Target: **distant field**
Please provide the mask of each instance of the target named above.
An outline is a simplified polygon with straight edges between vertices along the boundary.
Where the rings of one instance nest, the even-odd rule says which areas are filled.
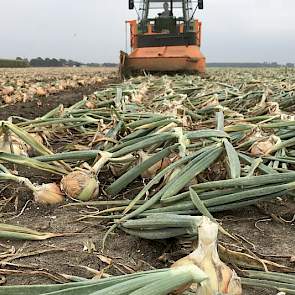
[[[81,67],[77,68],[21,68],[17,69],[13,68],[0,68],[0,103],[9,104],[18,102],[31,100],[33,98],[38,96],[43,97],[70,89],[76,89],[80,87],[84,87],[93,86],[107,78],[111,74],[117,70],[113,68],[94,68]]]

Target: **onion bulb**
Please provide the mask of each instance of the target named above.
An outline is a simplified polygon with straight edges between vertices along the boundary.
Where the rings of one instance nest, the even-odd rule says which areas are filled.
[[[61,182],[61,189],[68,197],[81,200],[82,201],[87,201],[94,198],[98,196],[99,190],[99,184],[94,174],[89,171],[85,170],[78,170],[68,174],[68,175],[64,176]]]
[[[5,95],[3,98],[3,102],[6,104],[14,104],[16,102],[14,97],[13,96]]]
[[[210,278],[199,285],[193,287],[196,293],[194,294],[205,295],[209,295],[221,293],[231,295],[241,295],[242,293],[241,282],[234,270],[232,270],[220,260],[217,250],[217,245],[218,225],[205,216],[202,221],[202,222],[198,229],[198,248],[189,255],[179,260],[171,266],[174,267],[184,266],[193,264],[197,266]],[[178,291],[174,294],[181,294],[191,286],[187,286]]]
[[[133,164],[133,162],[127,162],[125,163],[111,163],[109,166],[112,173],[115,177],[119,177],[126,173],[128,170],[132,168]]]
[[[171,164],[171,160],[168,158],[164,158],[156,163],[141,174],[141,177],[144,178],[152,178],[161,170],[167,167]],[[141,151],[138,152],[139,156],[139,164],[147,160],[152,156],[148,154],[141,150]]]
[[[17,137],[13,135],[9,136],[11,135],[3,134],[5,135],[0,136],[0,152],[3,152],[18,155],[24,156],[28,156],[28,148],[26,144],[21,140]]]
[[[36,186],[34,190],[34,198],[37,203],[45,204],[50,205],[58,204],[64,201],[64,197],[59,187],[56,183],[50,183],[48,184],[43,184],[39,186]]]
[[[2,91],[2,95],[10,95],[14,93],[14,87],[10,86],[5,86],[7,87],[3,87]]]
[[[46,96],[47,95],[47,91],[42,87],[38,87],[36,90],[36,95],[41,96]]]
[[[254,156],[263,156],[269,154],[269,153],[275,145],[277,141],[277,137],[273,136],[271,136],[266,139],[258,141],[253,144],[251,148],[251,154]]]
[[[95,103],[91,101],[87,101],[85,104],[86,108],[91,109],[95,109],[96,107]]]

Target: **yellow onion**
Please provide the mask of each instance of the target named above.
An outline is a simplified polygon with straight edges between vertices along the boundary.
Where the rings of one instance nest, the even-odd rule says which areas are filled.
[[[125,163],[113,163],[109,164],[109,167],[112,173],[115,177],[119,177],[128,171],[133,166],[133,162],[129,162]]]
[[[41,96],[46,96],[47,95],[47,91],[42,87],[38,87],[36,90],[36,95]]]
[[[12,135],[12,136],[3,135],[1,136],[0,137],[0,152],[3,152],[18,155],[24,156],[28,156],[28,148],[26,144],[23,141],[16,137]]]
[[[175,181],[179,175],[180,175],[184,168],[184,166],[180,166],[175,168],[171,171],[165,175],[165,179],[164,180],[165,184]],[[190,182],[185,185],[185,188],[189,189],[190,186],[198,184],[198,182],[197,177],[194,177]]]
[[[68,174],[68,175],[64,176],[61,182],[61,189],[68,197],[81,200],[82,201],[87,201],[94,198],[98,196],[99,190],[99,184],[94,174],[89,171],[85,170],[78,170]]]
[[[161,170],[167,167],[171,164],[171,160],[168,158],[164,158],[156,163],[141,174],[141,177],[144,178],[152,178]],[[139,158],[139,164],[149,159],[152,155],[150,155],[141,150],[141,151],[138,152]]]
[[[28,94],[33,95],[35,95],[37,90],[36,89],[35,87],[29,87],[28,92]]]
[[[192,264],[198,266],[201,270],[205,272],[209,279],[197,286],[194,284],[193,288],[196,292],[196,294],[205,295],[219,294],[219,293],[231,295],[241,295],[242,291],[241,282],[234,270],[232,270],[220,260],[217,250],[217,245],[218,225],[205,216],[202,221],[202,222],[198,229],[198,245],[197,249],[187,256],[179,260],[171,266],[173,267],[186,266]],[[174,294],[180,294],[192,286],[186,286]]]
[[[64,197],[59,187],[56,183],[50,183],[48,184],[43,184],[39,186],[36,186],[34,192],[34,197],[35,201],[39,203],[44,204],[52,205],[62,203],[64,199]]]
[[[275,145],[277,141],[277,139],[275,136],[271,136],[263,140],[258,141],[253,144],[251,148],[251,154],[254,156],[263,156],[268,154],[272,149]]]
[[[220,105],[219,100],[217,95],[214,95],[213,97],[207,100],[200,106],[200,109],[204,109],[210,107],[215,107],[219,105],[219,103]]]
[[[89,109],[95,109],[96,107],[95,103],[91,101],[87,101],[85,104],[85,106]]]
[[[3,98],[3,102],[6,104],[14,104],[16,101],[14,97],[13,96],[5,95]]]
[[[29,99],[30,98],[28,94],[26,93],[21,93],[21,101],[23,102],[27,102]]]
[[[58,91],[56,87],[52,86],[48,89],[49,94],[50,93],[51,94],[56,94]]]
[[[8,87],[3,87],[2,91],[2,95],[10,95],[14,93],[14,87],[10,86],[6,86]]]
[[[270,115],[281,115],[282,113],[280,109],[280,107],[278,103],[276,102],[267,102],[267,104],[268,110]]]

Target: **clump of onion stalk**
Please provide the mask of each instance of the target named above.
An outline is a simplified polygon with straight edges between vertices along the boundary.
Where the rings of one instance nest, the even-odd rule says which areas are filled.
[[[87,201],[93,199],[97,197],[99,193],[99,182],[97,176],[100,171],[104,165],[108,162],[112,155],[107,152],[100,152],[101,157],[92,168],[87,165],[84,165],[88,168],[81,169],[74,171],[63,177],[61,181],[61,188],[64,193],[70,198],[77,199],[81,201]]]
[[[58,204],[63,202],[64,198],[64,196],[59,187],[56,183],[52,183],[39,185],[35,185],[28,179],[24,177],[20,177],[12,174],[5,168],[1,165],[0,174],[0,180],[12,180],[24,185],[33,192],[34,198],[34,199],[37,203],[49,205],[53,205]]]
[[[202,223],[198,226],[198,245],[197,249],[187,256],[179,260],[171,266],[174,267],[196,265],[208,275],[208,279],[200,284],[192,287],[196,293],[194,294],[205,295],[209,295],[223,293],[221,294],[238,295],[242,294],[241,281],[234,270],[231,269],[220,260],[217,249],[218,224],[214,223],[208,217],[203,217]],[[178,290],[178,294],[191,287],[187,285],[185,289]]]

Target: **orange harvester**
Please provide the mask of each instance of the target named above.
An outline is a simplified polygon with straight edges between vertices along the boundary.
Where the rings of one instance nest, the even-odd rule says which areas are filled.
[[[127,21],[130,25],[130,40],[132,52],[128,55],[126,52],[121,52],[120,63],[122,74],[129,74],[133,72],[143,71],[154,72],[193,72],[201,74],[205,74],[206,60],[200,50],[201,40],[201,28],[202,24],[194,18],[195,12],[199,9],[203,9],[203,0],[196,1],[198,5],[194,5],[195,1],[189,0],[140,0],[137,11],[139,20]],[[134,1],[129,0],[129,8],[134,10],[135,6]]]

